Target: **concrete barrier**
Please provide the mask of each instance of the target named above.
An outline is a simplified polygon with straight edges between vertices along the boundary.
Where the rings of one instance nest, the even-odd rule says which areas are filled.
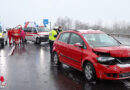
[[[126,34],[108,34],[108,35],[116,37],[121,37],[130,38],[130,35]]]

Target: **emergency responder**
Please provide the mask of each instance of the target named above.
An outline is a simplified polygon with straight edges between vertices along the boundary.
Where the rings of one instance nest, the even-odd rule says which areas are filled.
[[[53,51],[52,53],[53,48],[53,44],[58,34],[58,27],[56,26],[55,25],[54,29],[49,32],[49,41],[50,49],[51,61],[53,57]]]
[[[21,39],[23,45],[25,41],[25,33],[23,29],[21,29]]]
[[[9,41],[9,45],[11,45],[11,36],[12,38],[11,32],[12,30],[10,29],[12,28],[8,29],[8,35]]]
[[[21,28],[22,28],[19,24],[14,31],[15,44],[18,45],[20,41],[20,36]]]
[[[62,28],[62,26],[58,26],[58,34],[63,31]]]
[[[15,44],[15,40],[14,33],[15,28],[12,28],[11,35],[13,44]]]

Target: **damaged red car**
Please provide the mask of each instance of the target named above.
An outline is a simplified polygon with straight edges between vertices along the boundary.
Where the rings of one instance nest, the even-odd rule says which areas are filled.
[[[60,34],[55,41],[53,47],[53,59],[55,64],[58,65],[62,63],[66,64],[78,70],[83,71],[85,76],[88,81],[92,81],[96,79],[97,78],[101,79],[116,80],[125,79],[130,78],[130,47],[128,46],[123,45],[118,41],[112,37],[99,30],[74,30],[70,31],[65,31],[61,33]]]

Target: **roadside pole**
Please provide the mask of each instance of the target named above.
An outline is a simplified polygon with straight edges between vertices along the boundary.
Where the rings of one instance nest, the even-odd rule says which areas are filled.
[[[49,22],[50,24],[50,32],[51,30],[51,22]]]

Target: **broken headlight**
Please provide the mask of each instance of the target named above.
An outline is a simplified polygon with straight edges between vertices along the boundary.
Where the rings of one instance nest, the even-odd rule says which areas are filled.
[[[115,63],[117,62],[116,59],[113,57],[109,57],[101,56],[97,58],[97,61],[102,64],[111,65],[117,64]]]

